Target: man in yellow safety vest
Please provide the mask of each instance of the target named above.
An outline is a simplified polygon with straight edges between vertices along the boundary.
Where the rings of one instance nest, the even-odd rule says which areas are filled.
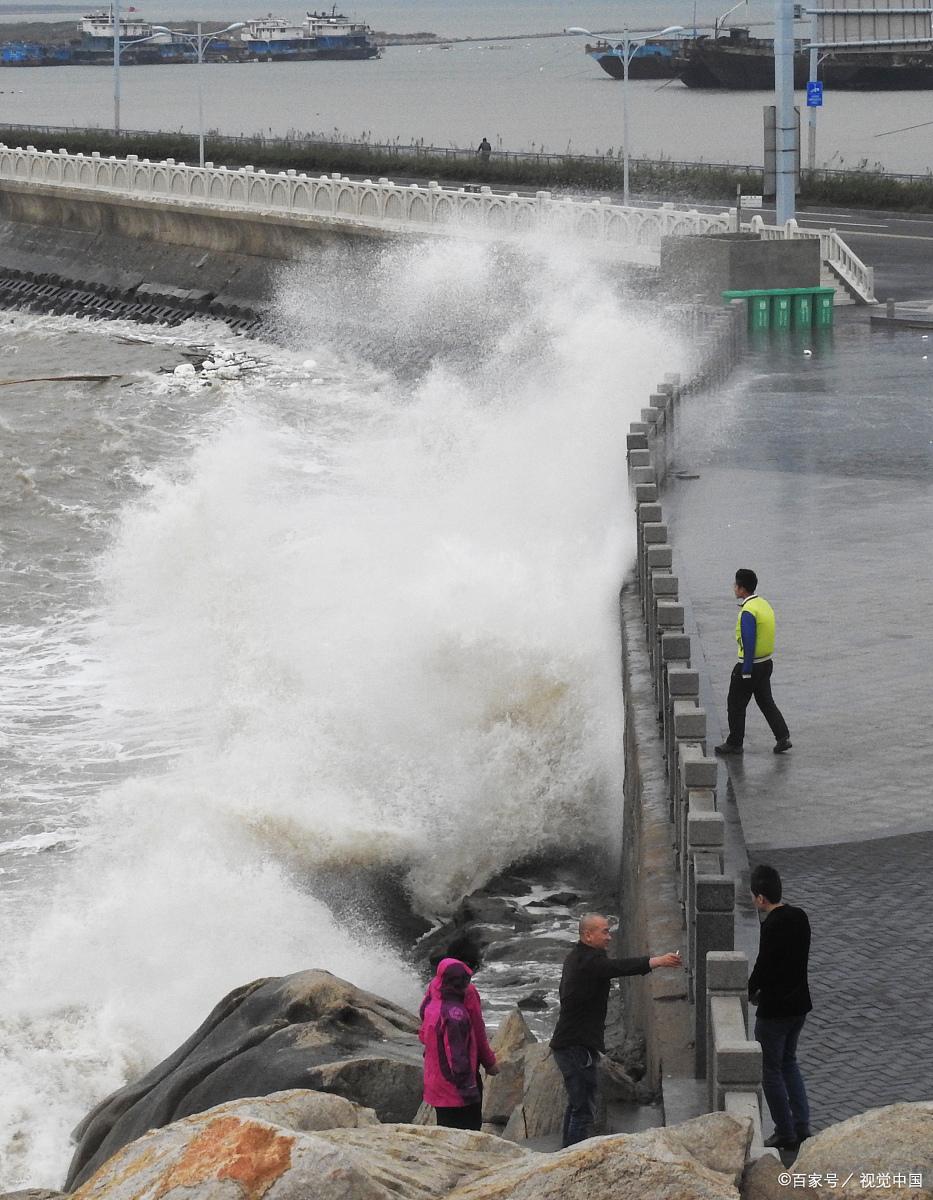
[[[736,571],[734,592],[739,604],[739,613],[735,630],[738,649],[738,661],[732,672],[727,700],[729,733],[725,742],[715,747],[715,753],[722,755],[739,755],[743,753],[747,707],[753,695],[776,740],[773,753],[782,753],[792,748],[788,727],[772,696],[771,687],[775,641],[775,616],[771,605],[756,593],[758,580],[755,571],[743,568]]]

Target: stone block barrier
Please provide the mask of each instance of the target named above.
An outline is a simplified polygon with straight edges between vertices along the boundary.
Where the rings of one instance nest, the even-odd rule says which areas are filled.
[[[666,376],[627,433],[628,472],[637,531],[634,576],[622,594],[626,720],[625,743],[626,776],[623,863],[623,917],[644,940],[659,902],[645,899],[642,889],[658,887],[658,876],[646,877],[648,826],[655,842],[667,841],[673,883],[665,930],[676,920],[685,961],[684,1007],[690,1054],[672,1055],[656,1016],[658,996],[638,995],[638,983],[627,985],[627,999],[640,1018],[665,1092],[681,1072],[695,1081],[695,1106],[707,1111],[725,1110],[754,1118],[753,1152],[761,1155],[761,1047],[747,1036],[747,958],[735,952],[736,880],[725,868],[726,823],[717,799],[718,762],[712,757],[706,711],[700,701],[700,677],[686,624],[686,609],[676,570],[676,554],[663,508],[664,483],[674,454],[680,405],[689,393],[714,389],[723,382],[744,350],[745,314],[738,304],[719,310],[699,307],[683,318],[683,330],[696,346],[696,361],[689,379]],[[637,678],[636,658],[645,663],[644,679]],[[632,937],[625,952],[639,953]],[[649,758],[657,778],[649,779]]]

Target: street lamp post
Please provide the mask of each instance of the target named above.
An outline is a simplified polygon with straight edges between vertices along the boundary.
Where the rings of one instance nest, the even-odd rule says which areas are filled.
[[[120,73],[122,49],[155,40],[165,32],[171,32],[159,27],[152,26],[157,32],[146,37],[133,39],[124,43],[121,38],[121,20],[119,0],[114,0],[111,9],[111,16],[113,32],[113,81],[114,131],[118,134],[121,130],[121,77]]]
[[[120,115],[121,90],[120,85],[120,59],[121,51],[120,28],[120,5],[119,0],[113,0],[111,8],[111,16],[113,24],[113,61],[114,75],[113,88],[114,110],[114,132],[119,133],[121,128]]]
[[[152,26],[161,33],[169,33],[174,37],[185,41],[195,49],[197,58],[197,89],[199,144],[199,164],[202,168],[205,164],[205,142],[202,68],[205,50],[214,39],[222,35],[245,27],[245,22],[236,22],[205,37],[203,33],[202,24],[199,20],[196,26],[196,34],[190,34],[184,31],[174,31],[162,26]]]
[[[628,86],[630,62],[639,48],[650,38],[663,36],[683,31],[684,26],[674,25],[658,31],[636,34],[634,40],[627,29],[623,30],[623,39],[621,44],[623,71],[623,204],[628,207],[630,200],[630,166],[629,105]],[[564,29],[564,33],[581,35],[594,38],[603,36],[582,27],[569,27]]]

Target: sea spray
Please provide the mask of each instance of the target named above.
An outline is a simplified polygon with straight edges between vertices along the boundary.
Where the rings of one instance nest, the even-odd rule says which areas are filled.
[[[414,1003],[419,985],[373,909],[335,918],[315,890],[315,873],[391,872],[405,881],[413,907],[434,914],[518,857],[612,844],[619,826],[621,709],[618,691],[617,590],[634,543],[624,469],[624,431],[661,369],[677,366],[666,333],[634,320],[605,272],[569,251],[463,242],[386,249],[295,268],[283,280],[278,320],[289,347],[264,374],[223,385],[215,405],[190,427],[182,452],[148,463],[144,437],[138,443],[137,494],[116,513],[107,550],[96,558],[97,594],[79,635],[92,651],[77,657],[71,681],[117,746],[153,746],[153,760],[82,805],[77,847],[58,861],[51,887],[4,940],[0,1128],[3,1186],[58,1185],[69,1155],[67,1131],[95,1101],[172,1049],[227,990],[253,977],[321,966],[401,1002]],[[311,355],[316,385],[301,366]]]

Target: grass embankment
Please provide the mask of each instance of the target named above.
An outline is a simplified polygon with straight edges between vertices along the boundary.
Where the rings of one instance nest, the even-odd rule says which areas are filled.
[[[313,174],[336,171],[373,177],[430,179],[458,185],[466,181],[495,186],[619,193],[622,188],[622,161],[616,156],[496,155],[485,164],[471,151],[438,152],[435,148],[412,146],[374,146],[365,141],[330,141],[306,137],[262,138],[234,138],[211,134],[206,139],[207,160],[231,167],[249,165],[269,171],[290,169]],[[848,207],[933,212],[933,174],[914,180],[895,179],[880,172],[863,169],[840,173],[804,173],[800,201],[806,204],[828,204]],[[634,195],[733,204],[738,184],[745,195],[761,193],[762,181],[760,171],[700,164],[684,165],[661,160],[632,160],[631,189]],[[190,163],[197,160],[197,137],[183,133],[115,134],[110,131],[80,129],[52,132],[18,127],[14,130],[0,128],[0,140],[9,145],[78,152],[124,155],[130,153],[156,160],[168,158]]]

